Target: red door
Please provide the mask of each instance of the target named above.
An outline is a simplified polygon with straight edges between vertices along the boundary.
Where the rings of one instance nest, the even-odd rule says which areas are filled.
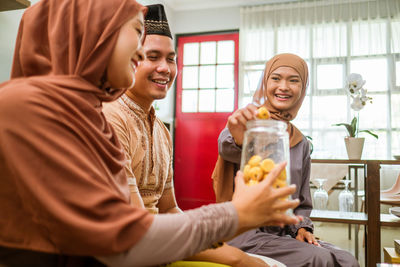
[[[217,142],[219,134],[225,126],[228,116],[237,108],[238,98],[238,32],[234,33],[205,35],[178,37],[178,68],[175,121],[174,174],[174,183],[176,196],[179,207],[184,210],[198,207],[207,204],[215,202],[211,176],[218,154],[218,146]]]

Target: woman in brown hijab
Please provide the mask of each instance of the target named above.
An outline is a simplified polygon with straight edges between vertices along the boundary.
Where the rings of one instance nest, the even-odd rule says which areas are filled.
[[[300,199],[300,205],[293,211],[297,215],[302,215],[305,219],[299,224],[282,227],[263,227],[256,230],[252,230],[232,240],[229,244],[248,252],[273,258],[289,266],[359,266],[356,260],[350,253],[325,242],[318,242],[313,234],[313,224],[309,218],[312,208],[312,201],[309,186],[309,180],[311,161],[309,143],[303,135],[290,121],[295,118],[303,102],[308,84],[308,68],[306,62],[295,54],[280,54],[275,56],[266,63],[261,82],[253,97],[253,103],[262,104],[269,110],[272,119],[285,121],[288,126],[290,149],[290,159],[291,183],[297,185],[297,190],[293,197]],[[218,201],[226,201],[232,198],[233,186],[233,173],[240,165],[241,148],[246,122],[255,118],[257,111],[257,105],[250,104],[244,108],[237,110],[229,117],[227,126],[221,133],[218,141],[219,145],[219,158],[213,174],[215,193]]]
[[[254,188],[247,188],[238,174],[239,185],[232,202],[213,205],[176,215],[153,216],[144,210],[129,206],[129,192],[123,166],[125,162],[123,150],[110,124],[106,121],[102,112],[102,102],[114,100],[133,84],[135,66],[142,60],[143,20],[144,8],[132,0],[43,0],[28,9],[22,18],[16,44],[11,80],[0,85],[0,266],[80,266],[101,265],[100,261],[112,266],[139,265],[155,265],[183,258],[210,247],[216,241],[229,238],[239,232],[265,224],[278,223],[295,223],[299,219],[284,215],[278,211],[296,206],[298,202],[278,201],[279,197],[295,192],[294,188],[283,190],[273,190],[270,183],[283,166],[278,167],[270,180]],[[271,191],[270,197],[263,194],[264,190]]]

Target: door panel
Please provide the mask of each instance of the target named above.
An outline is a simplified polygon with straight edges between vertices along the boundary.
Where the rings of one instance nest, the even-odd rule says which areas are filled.
[[[175,157],[174,164],[174,183],[176,196],[179,207],[184,210],[215,202],[215,198],[212,186],[211,175],[217,159],[218,151],[217,142],[219,134],[225,126],[228,116],[237,108],[238,76],[238,33],[231,33],[227,34],[219,34],[178,37],[178,73],[177,82],[174,153]]]

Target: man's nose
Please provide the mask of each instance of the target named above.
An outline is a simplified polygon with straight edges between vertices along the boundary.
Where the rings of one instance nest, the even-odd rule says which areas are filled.
[[[162,61],[161,59],[157,68],[157,71],[161,73],[170,73],[170,68],[167,61],[164,58]]]

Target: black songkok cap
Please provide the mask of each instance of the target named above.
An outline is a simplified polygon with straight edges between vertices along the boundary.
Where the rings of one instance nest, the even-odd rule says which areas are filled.
[[[163,5],[159,4],[154,4],[156,5],[149,5],[147,6],[148,10],[144,20],[145,24],[145,27],[146,35],[151,35],[153,34],[166,36],[172,39],[172,37]]]

